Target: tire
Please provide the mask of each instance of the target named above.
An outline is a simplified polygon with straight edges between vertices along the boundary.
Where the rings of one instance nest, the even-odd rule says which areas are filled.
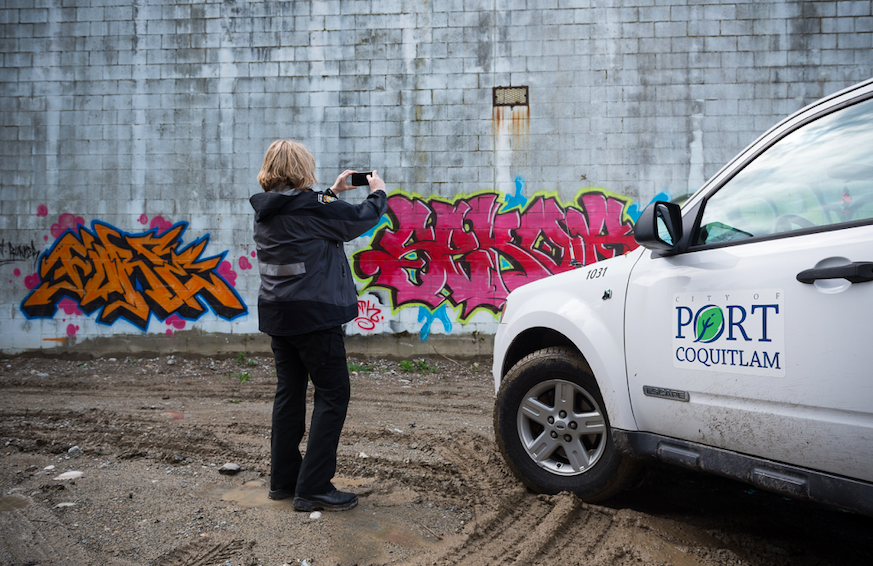
[[[581,356],[568,348],[553,347],[537,351],[523,358],[508,372],[499,389],[494,411],[494,428],[499,449],[515,476],[530,488],[538,492],[549,494],[571,491],[584,500],[590,502],[602,501],[618,493],[634,479],[639,469],[639,461],[618,453],[613,443],[609,421],[601,394],[591,370]]]

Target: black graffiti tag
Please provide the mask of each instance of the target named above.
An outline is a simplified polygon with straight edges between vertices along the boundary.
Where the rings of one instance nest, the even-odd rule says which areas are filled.
[[[21,262],[31,260],[36,264],[36,261],[39,256],[40,252],[36,247],[33,241],[24,244],[9,242],[4,239],[0,241],[0,265],[4,265],[16,262]]]

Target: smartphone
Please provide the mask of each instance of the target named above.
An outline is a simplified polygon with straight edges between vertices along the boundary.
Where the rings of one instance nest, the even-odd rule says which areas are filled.
[[[350,184],[353,186],[364,186],[369,185],[367,178],[368,175],[372,175],[372,171],[369,172],[353,173],[350,178]]]

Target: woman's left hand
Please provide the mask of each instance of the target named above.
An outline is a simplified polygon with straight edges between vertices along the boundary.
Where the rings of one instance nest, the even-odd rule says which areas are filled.
[[[347,180],[352,174],[358,172],[353,170],[346,170],[337,177],[335,184],[329,189],[335,194],[339,195],[338,194],[345,191],[350,190],[356,188],[353,186],[348,184]]]

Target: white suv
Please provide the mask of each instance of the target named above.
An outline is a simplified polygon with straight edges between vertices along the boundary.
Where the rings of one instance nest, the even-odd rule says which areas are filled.
[[[778,124],[742,152],[680,207],[674,203],[654,202],[643,212],[634,229],[639,248],[627,254],[523,286],[508,297],[496,337],[493,370],[497,395],[493,420],[498,444],[511,469],[529,487],[548,494],[568,490],[591,502],[614,495],[631,480],[642,458],[652,458],[745,481],[764,489],[873,515],[873,193],[873,79],[812,104]]]

